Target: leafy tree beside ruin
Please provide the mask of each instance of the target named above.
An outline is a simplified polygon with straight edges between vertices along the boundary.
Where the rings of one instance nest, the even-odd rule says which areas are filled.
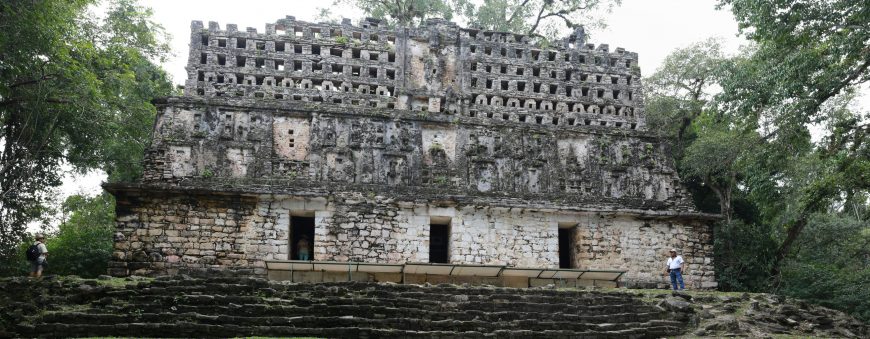
[[[172,88],[166,74],[156,63],[166,56],[168,49],[162,29],[149,19],[151,11],[128,0],[111,2],[104,16],[94,14],[96,0],[46,1],[11,0],[0,4],[0,122],[0,249],[1,258],[21,260],[15,247],[23,238],[27,224],[43,215],[50,200],[52,188],[59,186],[62,173],[68,166],[77,172],[103,168],[112,180],[131,180],[141,173],[140,161],[148,139],[155,111],[149,100],[170,94]]]
[[[854,294],[848,290],[868,290],[870,241],[867,233],[870,186],[870,147],[867,143],[870,130],[870,116],[853,104],[859,87],[870,81],[870,56],[866,42],[870,37],[870,5],[863,1],[725,0],[720,4],[734,13],[743,33],[753,43],[736,56],[723,56],[716,41],[708,41],[675,51],[646,82],[650,125],[672,143],[683,178],[688,181],[697,202],[715,201],[718,208],[707,209],[727,217],[716,230],[717,278],[723,289],[786,293],[844,309],[866,319],[870,306],[864,293]],[[844,239],[822,240],[818,237],[831,231]]]

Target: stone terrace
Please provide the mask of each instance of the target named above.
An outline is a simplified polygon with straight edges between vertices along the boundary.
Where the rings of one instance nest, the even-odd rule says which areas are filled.
[[[631,294],[549,290],[476,287],[472,288],[449,285],[425,286],[361,283],[279,284],[260,279],[219,278],[196,279],[180,276],[175,278],[136,282],[128,280],[129,285],[106,286],[95,281],[7,282],[1,293],[0,336],[49,337],[61,335],[67,337],[105,336],[188,337],[288,336],[394,338],[407,337],[453,337],[476,338],[484,337],[611,338],[645,338],[677,335],[685,331],[686,314],[678,315],[647,303]],[[35,305],[46,311],[40,313]]]

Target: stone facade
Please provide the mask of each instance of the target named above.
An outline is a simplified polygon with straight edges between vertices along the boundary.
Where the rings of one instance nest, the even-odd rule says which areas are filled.
[[[683,249],[690,286],[713,287],[711,225],[717,216],[698,213],[680,183],[664,145],[646,130],[637,53],[586,44],[581,30],[547,49],[529,43],[526,36],[461,28],[440,20],[430,20],[418,28],[386,29],[370,18],[359,26],[301,22],[289,17],[267,25],[265,33],[193,22],[185,96],[161,99],[151,147],[146,154],[144,178],[138,183],[106,185],[118,197],[118,230],[111,272],[116,275],[218,270],[265,275],[265,261],[290,259],[293,249],[294,217],[314,218],[313,259],[320,260],[393,263],[430,262],[431,225],[448,225],[447,257],[449,263],[625,270],[624,283],[639,286],[662,284],[665,253],[671,246]],[[569,234],[568,246],[560,245],[561,233]]]

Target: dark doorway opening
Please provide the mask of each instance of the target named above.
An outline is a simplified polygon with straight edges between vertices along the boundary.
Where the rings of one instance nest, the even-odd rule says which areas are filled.
[[[566,269],[570,268],[574,268],[574,264],[572,260],[572,246],[573,240],[574,227],[568,228],[558,228],[559,246],[559,268],[563,268]]]
[[[448,251],[449,245],[450,225],[444,224],[430,224],[430,235],[429,258],[429,263],[448,263],[448,259],[449,255]]]
[[[291,216],[291,231],[290,254],[290,260],[313,260],[314,238],[314,217]],[[307,258],[303,258],[304,246],[307,241]]]

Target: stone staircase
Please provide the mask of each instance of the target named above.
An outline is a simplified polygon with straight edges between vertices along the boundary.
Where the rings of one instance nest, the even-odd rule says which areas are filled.
[[[643,338],[680,335],[687,330],[685,314],[672,313],[627,293],[545,289],[519,289],[446,285],[424,286],[351,282],[307,284],[285,284],[250,278],[194,278],[180,276],[141,281],[127,280],[46,280],[37,282],[19,279],[0,282],[0,337],[56,337],[130,336],[135,337],[202,337],[283,336],[389,338],[406,337],[471,338],[486,337],[509,338],[545,337],[551,338]]]

